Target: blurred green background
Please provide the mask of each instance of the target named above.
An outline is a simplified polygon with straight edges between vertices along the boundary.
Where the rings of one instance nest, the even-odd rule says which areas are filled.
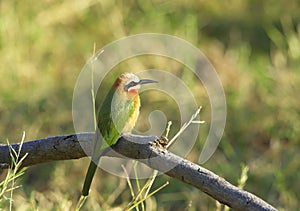
[[[282,210],[297,210],[300,206],[300,143],[300,96],[300,2],[295,0],[261,1],[250,0],[210,1],[171,1],[163,0],[143,1],[139,0],[119,1],[78,1],[30,1],[2,0],[0,4],[0,61],[1,65],[0,80],[0,143],[6,143],[7,139],[12,143],[21,141],[22,131],[26,131],[26,140],[30,140],[62,134],[74,133],[72,118],[72,95],[77,76],[88,59],[92,56],[95,43],[97,50],[110,42],[128,35],[149,32],[164,33],[177,36],[188,41],[204,52],[216,69],[221,79],[226,94],[228,110],[227,122],[224,135],[217,151],[204,166],[236,185],[241,173],[241,164],[249,166],[248,180],[244,188]],[[65,210],[74,209],[80,192],[89,160],[85,158],[80,160],[49,163],[30,167],[19,182],[23,186],[15,191],[13,205],[15,210]],[[159,176],[153,186],[158,187],[167,180],[171,183],[151,198],[152,209],[163,210],[216,210],[216,202],[205,194],[194,188],[164,176]],[[130,193],[125,180],[98,170],[91,194],[83,210],[97,210],[102,204],[104,209],[125,207],[130,200]],[[148,67],[165,69],[183,78],[197,97],[198,103],[203,106],[202,119],[209,122],[210,114],[209,101],[199,82],[181,66],[175,62],[162,58],[144,59],[129,60],[125,66],[135,71]],[[203,142],[199,141],[187,158],[193,162],[197,162]],[[138,128],[148,128],[146,116],[139,119]],[[208,124],[201,127],[202,134],[207,134]],[[175,124],[172,130],[173,135],[180,126]],[[8,203],[4,200],[0,204],[4,210]],[[144,97],[141,102],[146,105],[149,99]],[[146,106],[142,112],[146,113],[151,107]],[[117,188],[121,193],[111,194]],[[200,135],[199,140],[205,140],[204,135]],[[171,116],[176,116],[176,110],[169,109],[174,112]]]

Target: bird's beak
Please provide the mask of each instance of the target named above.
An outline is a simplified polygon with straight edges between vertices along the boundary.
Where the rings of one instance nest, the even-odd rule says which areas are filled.
[[[158,81],[147,79],[143,79],[139,81],[138,84],[143,84],[154,83],[158,83]]]

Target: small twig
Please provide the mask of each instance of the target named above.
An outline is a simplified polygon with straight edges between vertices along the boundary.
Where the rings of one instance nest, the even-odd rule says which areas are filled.
[[[168,121],[167,127],[166,130],[166,134],[165,135],[167,139],[172,125],[172,121]]]
[[[198,108],[200,109],[197,109],[195,113],[194,113],[189,121],[185,123],[184,124],[176,134],[168,143],[166,147],[167,150],[175,141],[184,131],[191,123],[195,123],[200,124],[204,123],[204,121],[194,121],[194,119],[198,116],[200,112],[202,107]]]

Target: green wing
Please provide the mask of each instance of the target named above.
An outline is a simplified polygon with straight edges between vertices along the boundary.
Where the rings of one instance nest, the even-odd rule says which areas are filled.
[[[134,110],[134,102],[131,100],[127,100],[117,92],[114,93],[110,92],[107,96],[101,108],[98,116],[99,118],[98,122],[98,126],[100,130],[102,136],[107,143],[103,143],[101,148],[105,148],[114,144],[115,144],[119,137],[129,118],[133,114]]]
[[[119,96],[117,92],[115,93],[111,90],[108,94],[99,112],[98,118],[99,116],[98,125],[99,129],[103,138],[96,137],[96,141],[94,151],[92,157],[92,161],[91,161],[87,172],[82,191],[82,201],[88,195],[89,191],[95,172],[97,168],[97,163],[98,163],[102,152],[106,147],[111,146],[116,143],[125,125],[129,118],[134,112],[134,102],[129,100],[125,100],[122,96]]]

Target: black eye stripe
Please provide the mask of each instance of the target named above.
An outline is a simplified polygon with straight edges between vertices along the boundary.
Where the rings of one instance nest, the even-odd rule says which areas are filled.
[[[124,90],[127,91],[132,87],[133,87],[139,84],[139,82],[131,81],[131,82],[124,86]]]
[[[130,87],[136,86],[138,83],[133,81],[132,80],[129,84]]]

